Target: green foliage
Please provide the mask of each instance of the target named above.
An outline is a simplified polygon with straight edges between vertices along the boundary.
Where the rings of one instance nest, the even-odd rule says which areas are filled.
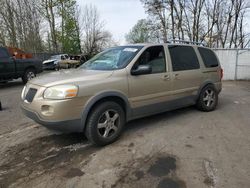
[[[75,0],[58,0],[58,5],[57,3],[58,9],[58,14],[60,15],[61,19],[61,30],[59,34],[59,40],[61,44],[61,48],[63,53],[76,54],[82,53],[81,52],[80,37],[77,17],[76,15],[77,9],[77,5]]]
[[[148,20],[142,19],[137,22],[137,23],[130,31],[126,36],[126,38],[127,42],[132,43],[145,43],[150,42],[150,27],[149,29],[147,21]]]

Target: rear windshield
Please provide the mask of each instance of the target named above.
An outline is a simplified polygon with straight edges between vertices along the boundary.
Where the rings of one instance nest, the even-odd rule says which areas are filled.
[[[204,63],[206,67],[217,67],[219,64],[217,59],[213,51],[209,49],[199,47],[198,49]]]

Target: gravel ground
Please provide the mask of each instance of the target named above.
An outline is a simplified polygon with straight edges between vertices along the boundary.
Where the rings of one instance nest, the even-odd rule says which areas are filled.
[[[100,188],[116,187],[135,188],[139,187],[152,188],[231,188],[250,188],[250,86],[250,82],[223,82],[223,91],[220,95],[218,107],[216,111],[208,113],[201,112],[192,107],[177,110],[141,119],[128,123],[121,138],[114,144],[101,148],[90,145],[82,134],[62,134],[50,131],[23,116],[19,107],[21,90],[23,86],[20,80],[0,86],[0,99],[4,108],[0,113],[0,187],[47,187],[51,188],[62,187]]]

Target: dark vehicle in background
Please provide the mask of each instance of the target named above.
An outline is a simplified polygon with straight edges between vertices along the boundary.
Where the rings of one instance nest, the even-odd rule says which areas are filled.
[[[0,47],[0,83],[5,83],[14,79],[22,78],[23,82],[26,83],[33,78],[39,73],[42,72],[42,61],[35,59],[31,58],[23,59],[19,59],[15,58],[14,54],[10,54],[7,48],[3,47]]]
[[[80,56],[80,65],[84,64],[86,62],[90,59],[91,59],[91,56],[83,54]]]

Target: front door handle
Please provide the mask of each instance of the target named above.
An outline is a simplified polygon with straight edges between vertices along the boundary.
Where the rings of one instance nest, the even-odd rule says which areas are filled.
[[[179,74],[174,74],[174,77],[177,81],[179,78]]]
[[[170,76],[169,75],[165,75],[161,78],[166,81],[169,80],[170,80]]]

